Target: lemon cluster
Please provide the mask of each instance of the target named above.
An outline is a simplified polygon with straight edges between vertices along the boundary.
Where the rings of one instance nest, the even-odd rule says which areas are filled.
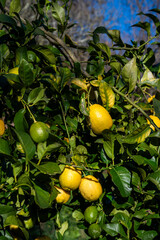
[[[65,203],[69,200],[70,196],[70,192],[79,188],[79,190],[84,199],[88,200],[89,201],[96,201],[101,196],[102,192],[103,192],[102,187],[98,179],[91,175],[86,176],[82,178],[82,172],[78,169],[77,169],[72,166],[70,166],[66,165],[63,171],[59,177],[59,182],[61,187],[58,187],[56,186],[54,187],[58,190],[58,194],[56,198],[57,203]]]

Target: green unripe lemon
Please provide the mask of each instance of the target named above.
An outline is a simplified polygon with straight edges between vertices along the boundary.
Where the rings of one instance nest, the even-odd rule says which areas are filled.
[[[96,207],[94,206],[90,206],[86,208],[84,212],[84,217],[86,221],[90,224],[95,223],[97,219],[98,215],[98,211]]]
[[[90,225],[88,229],[88,233],[89,235],[92,239],[96,239],[100,236],[101,232],[101,228],[99,224],[94,223]]]
[[[33,140],[37,143],[43,142],[47,140],[49,136],[49,129],[46,125],[45,123],[41,122],[36,122],[32,124],[30,128],[30,134]]]

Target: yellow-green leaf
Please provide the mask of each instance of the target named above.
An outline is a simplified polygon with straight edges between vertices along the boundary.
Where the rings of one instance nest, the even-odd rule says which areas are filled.
[[[132,144],[136,143],[140,143],[144,141],[145,141],[146,138],[150,135],[151,129],[148,127],[150,126],[144,125],[138,128],[130,134],[123,139],[122,141],[125,143]]]
[[[72,80],[71,83],[75,85],[81,89],[87,91],[87,86],[85,82],[78,78],[76,78]]]
[[[103,103],[104,107],[112,108],[114,106],[115,100],[115,95],[113,91],[109,85],[104,81],[101,81],[99,88],[99,91],[101,99]]]

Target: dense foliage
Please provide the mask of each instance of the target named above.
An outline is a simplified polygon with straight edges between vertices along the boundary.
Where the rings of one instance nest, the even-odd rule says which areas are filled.
[[[20,0],[11,0],[10,9],[5,8],[5,0],[0,0],[0,17],[1,28],[0,35],[0,116],[2,120],[0,144],[0,240],[11,239],[15,236],[19,239],[34,239],[39,235],[48,235],[52,240],[91,239],[91,225],[84,219],[84,212],[86,208],[92,205],[98,209],[98,216],[95,224],[98,230],[98,239],[104,240],[111,239],[140,239],[145,240],[159,239],[160,231],[159,201],[160,197],[159,141],[160,135],[159,125],[160,111],[159,77],[160,69],[159,65],[154,66],[155,58],[152,46],[160,44],[158,39],[160,31],[159,9],[153,9],[148,13],[140,13],[146,15],[146,23],[139,22],[133,26],[139,27],[148,34],[148,42],[142,42],[131,41],[131,45],[123,43],[118,30],[111,30],[101,26],[97,27],[90,35],[90,40],[87,47],[79,46],[72,41],[72,37],[65,34],[66,30],[74,26],[69,21],[69,14],[70,6],[67,0],[59,1],[39,0],[32,6],[35,13],[35,20],[30,22],[20,16]],[[59,204],[55,202],[58,192],[54,186],[59,186],[59,177],[66,165],[71,166],[82,172],[82,176],[92,175],[98,179],[102,186],[103,192],[99,199],[93,202],[84,199],[78,189],[71,191],[71,198],[64,204]],[[112,127],[97,135],[92,131],[89,116],[90,106],[95,103],[101,105],[107,109],[113,120]],[[36,122],[41,122],[42,130],[45,141],[33,140],[34,130],[31,135],[31,125]],[[74,48],[88,56],[87,62],[79,62],[74,54]],[[48,23],[48,11],[52,11],[52,16],[57,22],[57,28],[52,28]],[[105,34],[113,43],[112,48],[100,41],[100,34]],[[147,18],[152,20],[156,28],[155,36],[153,32]],[[47,44],[42,46],[38,42],[40,37],[47,40]],[[4,131],[3,120],[5,124],[5,133]]]

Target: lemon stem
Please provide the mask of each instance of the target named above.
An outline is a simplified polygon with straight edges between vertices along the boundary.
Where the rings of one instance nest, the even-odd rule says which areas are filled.
[[[73,155],[73,151],[72,147],[70,143],[70,136],[67,125],[65,117],[65,115],[62,104],[59,100],[60,107],[62,112],[62,115],[65,127],[66,128],[67,136],[69,140],[70,148],[72,156]]]
[[[159,133],[160,131],[160,130],[154,122],[148,115],[148,114],[145,113],[141,107],[140,107],[136,104],[128,97],[124,94],[118,90],[113,86],[110,86],[113,90],[114,91],[120,95],[121,96],[125,98],[129,103],[140,111],[150,122],[155,128]]]
[[[26,107],[29,113],[31,118],[33,119],[34,123],[37,122],[29,107],[26,102],[22,99],[21,101],[25,109]]]

